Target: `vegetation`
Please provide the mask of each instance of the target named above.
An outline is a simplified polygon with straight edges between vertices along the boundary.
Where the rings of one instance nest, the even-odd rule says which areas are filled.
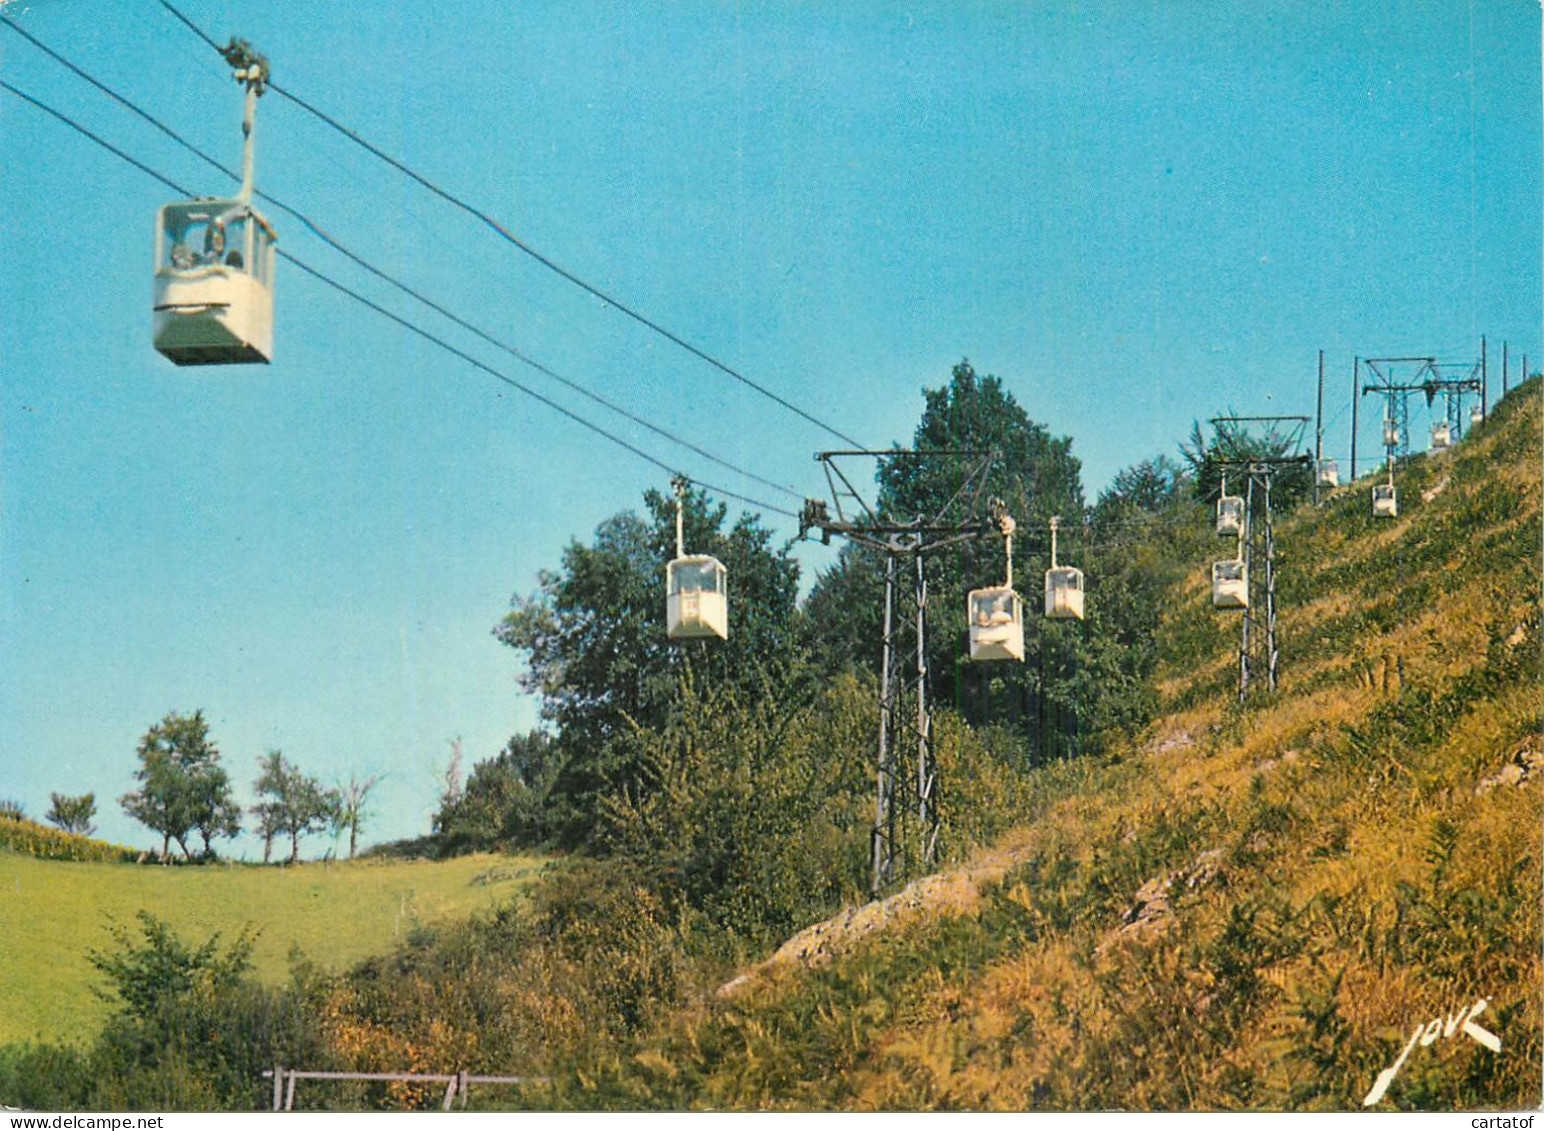
[[[118,1106],[256,1106],[260,1058],[302,1058],[309,1068],[523,1073],[549,1082],[472,1101],[551,1109],[1356,1109],[1419,1025],[1435,1035],[1408,1057],[1380,1105],[1411,1109],[1531,1107],[1541,1091],[1539,825],[1544,739],[1538,691],[1541,395],[1537,379],[1513,391],[1463,445],[1401,465],[1399,519],[1373,521],[1364,481],[1278,521],[1281,686],[1239,704],[1235,696],[1237,621],[1209,608],[1206,570],[1216,542],[1193,475],[1162,458],[1133,466],[1090,509],[1078,552],[1095,582],[1082,624],[1035,624],[1024,672],[968,674],[983,683],[933,716],[947,866],[878,904],[864,902],[876,719],[874,676],[793,609],[793,567],[747,518],[723,536],[723,515],[692,501],[688,543],[742,561],[735,622],[770,644],[724,665],[726,651],[659,641],[657,566],[672,542],[665,499],[649,498],[652,521],[618,515],[515,609],[500,632],[528,658],[552,731],[520,737],[466,779],[449,773],[433,840],[441,853],[550,839],[585,851],[483,914],[402,932],[391,949],[343,969],[297,962],[287,984],[250,976],[244,934],[226,949],[145,918],[97,968],[112,976],[118,1010],[90,1049],[33,1044],[0,1051],[0,1098],[21,1094],[28,1064],[65,1064],[59,1107],[103,1102],[79,1081],[110,1067]],[[1045,493],[1076,485],[1076,466],[991,383],[962,367],[929,401],[928,427],[987,421],[1023,447]],[[428,1107],[438,1096],[407,1085],[355,1084],[303,1093],[301,1107]],[[856,610],[867,563],[851,554],[816,588],[822,599]],[[1501,1040],[1501,1053],[1430,1020],[1457,1017],[1485,999],[1477,1020]],[[945,490],[921,475],[893,480],[893,497]],[[106,868],[0,857],[0,867]],[[276,870],[198,869],[182,875],[273,876]],[[975,443],[961,427],[924,442]],[[413,865],[432,876],[468,858]],[[266,928],[249,955],[261,974]],[[226,1043],[215,1017],[245,1035]]]
[[[141,787],[119,799],[127,814],[162,835],[161,856],[166,856],[174,839],[187,860],[192,858],[187,837],[196,830],[202,838],[204,857],[213,857],[213,839],[236,836],[240,826],[240,806],[235,802],[227,773],[219,763],[219,751],[208,736],[208,727],[201,710],[189,716],[172,712],[148,730],[138,746],[139,768],[134,775]]]
[[[87,861],[116,861],[133,860],[139,855],[134,849],[94,839],[82,834],[42,825],[22,817],[13,818],[0,816],[0,850],[48,860]]]
[[[471,855],[444,862],[377,860],[278,867],[228,864],[216,867],[132,867],[135,851],[92,841],[100,854],[87,856],[76,839],[75,856],[49,855],[40,859],[0,850],[0,890],[6,894],[7,922],[26,922],[26,929],[4,932],[4,978],[0,978],[0,1042],[31,1040],[90,1044],[110,1013],[89,989],[97,981],[86,952],[111,945],[110,925],[133,924],[141,909],[149,909],[181,938],[202,938],[218,927],[231,939],[249,925],[255,933],[252,973],[263,986],[278,987],[288,979],[292,950],[320,971],[340,970],[426,930],[516,900],[547,864],[538,858]],[[45,826],[31,826],[31,832],[59,839],[71,835]],[[0,821],[0,843],[11,845],[6,823]],[[0,1102],[15,1103],[0,1090]]]
[[[66,832],[90,837],[95,831],[93,820],[96,810],[95,793],[73,796],[50,793],[51,808],[44,818]]]
[[[289,835],[291,847],[289,863],[298,862],[301,836],[331,827],[344,828],[342,793],[324,790],[317,780],[302,773],[293,763],[286,761],[280,751],[274,750],[259,761],[260,774],[254,784],[254,791],[260,800],[250,810],[264,839],[264,863],[269,863],[273,839],[280,834]]]

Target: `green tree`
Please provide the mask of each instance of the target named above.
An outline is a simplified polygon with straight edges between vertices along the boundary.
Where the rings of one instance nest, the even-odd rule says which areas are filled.
[[[664,565],[674,554],[674,500],[652,490],[645,495],[646,518],[627,511],[602,522],[591,545],[572,543],[564,553],[561,570],[542,573],[537,593],[518,599],[495,633],[525,657],[524,686],[541,697],[543,716],[556,728],[562,763],[550,793],[553,826],[561,843],[574,845],[591,835],[600,797],[639,785],[636,759],[619,740],[637,727],[660,723],[679,692],[681,675],[689,667],[704,686],[734,684],[750,679],[766,664],[783,662],[793,645],[798,567],[785,550],[773,550],[769,533],[755,518],[743,515],[726,531],[727,508],[710,505],[703,491],[688,492],[684,507],[685,542],[690,552],[714,554],[728,568],[730,639],[669,641],[664,630]]]
[[[106,1001],[117,1001],[128,1015],[144,1020],[154,1019],[165,1009],[198,992],[214,993],[237,984],[251,968],[250,956],[255,942],[255,932],[245,929],[224,953],[220,952],[218,931],[197,948],[183,943],[166,923],[144,910],[137,913],[144,942],[137,944],[126,927],[116,924],[110,932],[117,946],[113,951],[88,950],[88,962],[108,979],[108,989],[95,989],[96,994]]]
[[[89,836],[96,830],[93,821],[96,809],[94,792],[76,796],[50,793],[51,806],[46,816],[47,820],[65,831]]]
[[[235,836],[240,829],[240,806],[235,802],[227,773],[219,764],[219,750],[208,738],[208,726],[200,710],[188,716],[172,712],[148,730],[137,748],[140,766],[134,775],[141,788],[122,796],[119,801],[130,816],[163,835],[162,856],[166,856],[174,839],[187,859],[192,859],[187,837],[196,830],[201,835],[205,855],[213,855],[213,838]]]
[[[273,838],[281,833],[291,837],[290,863],[299,860],[299,842],[302,835],[323,830],[333,824],[341,802],[339,792],[323,789],[317,780],[304,774],[277,749],[259,760],[260,773],[253,786],[260,800],[251,809],[265,838],[264,862],[268,862]]]
[[[928,593],[927,664],[933,700],[954,703],[973,724],[999,722],[1026,736],[1035,757],[1049,757],[1075,750],[1087,712],[1070,687],[1079,657],[1080,626],[1042,621],[1038,616],[1040,579],[1049,564],[1047,519],[1062,516],[1061,564],[1077,564],[1084,508],[1079,465],[1068,438],[1057,438],[1031,419],[998,377],[978,375],[968,361],[960,362],[942,388],[924,390],[925,410],[908,446],[918,451],[997,452],[980,496],[1001,498],[1019,525],[1013,546],[1016,586],[1026,598],[1026,664],[969,664],[965,604],[970,589],[1002,583],[1006,570],[1001,539],[992,534],[958,544],[926,558]],[[876,670],[881,653],[884,563],[880,553],[847,547],[834,568],[821,576],[805,606],[811,644],[830,666]],[[898,522],[937,517],[957,497],[980,457],[960,456],[927,458],[893,457],[882,461],[878,473],[878,510]],[[963,517],[957,505],[949,517]]]
[[[1261,432],[1252,431],[1247,422],[1222,421],[1212,425],[1209,440],[1198,421],[1193,423],[1190,440],[1179,448],[1193,475],[1193,493],[1198,500],[1213,502],[1219,497],[1224,476],[1228,478],[1229,494],[1242,494],[1240,486],[1244,481],[1243,468],[1227,466],[1254,459],[1281,459],[1302,454],[1301,425],[1293,426],[1288,422],[1270,424]],[[1309,496],[1312,490],[1313,474],[1310,463],[1305,461],[1297,465],[1277,469],[1272,482],[1273,506],[1287,507]]]
[[[547,816],[547,800],[562,764],[558,746],[546,733],[536,731],[512,737],[499,756],[477,763],[457,797],[444,799],[432,823],[440,854],[446,855],[508,847],[540,845],[555,833]]]

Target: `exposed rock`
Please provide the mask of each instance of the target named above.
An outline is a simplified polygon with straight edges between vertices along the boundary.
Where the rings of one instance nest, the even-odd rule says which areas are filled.
[[[1475,792],[1481,794],[1498,787],[1519,785],[1544,773],[1544,751],[1540,751],[1538,737],[1534,736],[1526,740],[1516,748],[1506,763],[1500,769],[1484,778],[1477,784]]]
[[[1101,950],[1117,937],[1135,935],[1164,924],[1174,915],[1173,900],[1179,893],[1196,891],[1209,886],[1227,883],[1222,867],[1223,851],[1215,848],[1203,851],[1186,867],[1164,873],[1145,882],[1133,896],[1132,905],[1122,915],[1122,926],[1102,945]]]
[[[1179,730],[1158,740],[1149,747],[1149,752],[1155,754],[1163,754],[1173,750],[1184,748],[1195,745],[1195,738],[1188,731]]]
[[[1445,475],[1428,489],[1421,492],[1421,497],[1424,502],[1429,502],[1442,492],[1447,487],[1449,480],[1449,476]]]
[[[811,968],[821,967],[865,937],[925,910],[933,914],[963,913],[976,905],[982,885],[1001,879],[1021,855],[1013,848],[985,851],[964,869],[922,877],[888,898],[848,908],[829,919],[810,926],[787,940],[770,958],[719,987],[716,992],[719,997],[730,997],[756,981],[760,975],[778,966],[799,965]]]

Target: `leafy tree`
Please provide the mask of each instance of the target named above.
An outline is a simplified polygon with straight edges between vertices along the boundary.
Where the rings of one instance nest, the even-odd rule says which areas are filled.
[[[12,799],[0,799],[0,819],[4,819],[20,821],[26,819],[24,805]]]
[[[1142,461],[1118,472],[1109,488],[1102,492],[1093,509],[1092,523],[1101,534],[1118,525],[1139,525],[1147,518],[1165,513],[1177,502],[1188,481],[1184,471],[1168,456],[1160,455]]]
[[[440,853],[446,855],[513,846],[538,846],[555,833],[546,815],[546,802],[562,764],[558,745],[545,733],[537,731],[512,737],[499,756],[476,764],[459,796],[442,804],[432,824]]]
[[[188,834],[197,831],[202,838],[205,855],[213,855],[212,841],[216,836],[233,837],[239,832],[240,806],[235,802],[227,773],[219,764],[219,750],[208,738],[208,726],[200,710],[188,716],[172,712],[148,730],[137,748],[141,767],[134,774],[141,787],[119,798],[127,814],[163,835],[162,857],[174,839],[189,860]]]
[[[1026,617],[1026,664],[968,664],[965,606],[969,589],[1001,583],[1006,570],[1001,539],[989,534],[931,555],[926,560],[928,592],[928,668],[931,694],[937,702],[954,702],[972,723],[999,722],[1025,734],[1038,757],[1069,750],[1085,728],[1084,711],[1069,682],[1079,658],[1077,627]],[[1078,460],[1071,453],[1071,439],[1052,437],[1044,426],[1032,421],[998,377],[978,375],[968,361],[960,362],[942,388],[924,390],[925,409],[909,446],[914,450],[996,451],[981,496],[1001,498],[1019,525],[1013,548],[1017,584],[1031,613],[1037,608],[1039,579],[1048,564],[1047,520],[1055,514],[1064,517],[1062,557],[1076,547],[1084,508]],[[813,647],[830,665],[875,670],[880,657],[884,564],[880,553],[847,547],[835,567],[820,577],[805,607]],[[879,513],[900,522],[939,516],[960,491],[979,457],[919,458],[900,456],[882,461],[878,474]],[[949,517],[964,517],[958,506]]]
[[[785,550],[772,550],[770,535],[755,518],[743,515],[725,532],[726,507],[711,507],[704,492],[690,491],[684,502],[685,543],[692,552],[713,554],[727,566],[730,603],[730,639],[668,641],[664,623],[664,566],[674,554],[674,500],[652,490],[645,494],[646,518],[627,511],[602,522],[591,545],[570,544],[559,571],[542,573],[537,593],[518,599],[495,633],[527,658],[523,686],[541,696],[543,715],[557,730],[562,763],[550,793],[553,825],[561,843],[574,845],[591,835],[600,797],[640,785],[637,761],[620,740],[637,728],[659,724],[678,695],[681,676],[689,668],[704,686],[732,685],[754,678],[760,667],[784,662],[793,645],[798,567]]]
[[[220,934],[216,932],[200,946],[192,949],[181,941],[166,923],[144,910],[137,913],[144,939],[143,945],[135,942],[127,928],[118,924],[110,930],[118,948],[111,952],[88,950],[88,962],[108,979],[109,989],[93,991],[104,1000],[117,1001],[129,1016],[151,1021],[166,1008],[197,992],[214,992],[234,986],[251,967],[250,957],[255,943],[255,932],[245,929],[222,955],[219,948]]]
[[[1190,440],[1180,449],[1193,474],[1193,493],[1198,500],[1210,502],[1218,499],[1224,474],[1230,477],[1230,493],[1239,493],[1235,487],[1243,481],[1243,470],[1228,467],[1224,464],[1263,458],[1278,459],[1301,454],[1300,428],[1271,424],[1261,433],[1252,432],[1247,423],[1225,421],[1213,425],[1210,441],[1198,421],[1193,423]],[[1278,468],[1272,480],[1273,506],[1287,507],[1307,497],[1312,491],[1313,471],[1307,461],[1297,466]]]
[[[259,761],[260,774],[253,786],[260,799],[251,810],[265,836],[265,863],[269,861],[272,839],[280,833],[288,835],[291,841],[290,863],[298,861],[300,836],[325,829],[334,822],[341,800],[337,791],[323,790],[318,781],[304,774],[275,749]]]
[[[51,793],[51,807],[46,816],[47,820],[65,831],[89,836],[96,830],[92,820],[96,812],[95,797],[93,792],[75,796]]]

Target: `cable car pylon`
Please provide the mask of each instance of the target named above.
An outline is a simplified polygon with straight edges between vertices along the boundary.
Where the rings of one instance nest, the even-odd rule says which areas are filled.
[[[875,898],[908,873],[911,859],[926,867],[936,861],[940,824],[936,797],[937,775],[927,691],[926,625],[928,604],[924,558],[932,550],[1002,532],[1000,502],[989,503],[993,518],[981,514],[987,474],[998,457],[996,452],[963,450],[864,450],[817,452],[816,459],[824,465],[832,500],[807,499],[800,520],[800,537],[817,527],[826,543],[834,533],[885,555],[884,616],[881,645],[875,812],[871,838],[870,894]],[[894,519],[868,506],[839,461],[850,457],[894,460],[973,459],[959,489],[932,518]],[[915,750],[915,773],[903,769],[903,750]],[[855,504],[856,512],[848,514],[847,503]]]

